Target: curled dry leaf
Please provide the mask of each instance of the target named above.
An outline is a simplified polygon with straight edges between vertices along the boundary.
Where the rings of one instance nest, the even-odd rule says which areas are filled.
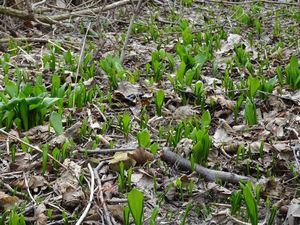
[[[261,141],[257,141],[255,142],[254,142],[250,144],[251,150],[251,152],[256,154],[260,153],[260,150],[262,146],[262,142]],[[263,146],[263,152],[268,153],[272,150],[273,146],[268,143],[264,143]]]
[[[119,152],[115,153],[112,159],[108,161],[109,168],[114,171],[119,171],[121,161],[122,163],[123,161],[124,167],[125,169],[129,169],[129,168],[134,166],[136,165],[136,161],[132,158],[128,156],[128,152]]]
[[[34,142],[38,140],[47,140],[51,134],[55,134],[55,132],[53,128],[51,126],[49,130],[49,125],[40,125],[35,127],[34,127],[23,133],[24,136],[28,137],[28,139],[32,142]],[[50,130],[50,133],[49,132]]]
[[[153,161],[154,158],[153,155],[144,149],[143,148],[140,148],[136,149],[136,150],[132,152],[128,152],[128,156],[137,162],[138,165],[143,165],[147,162],[149,161]]]
[[[224,151],[227,153],[229,153],[233,154],[237,152],[239,148],[244,146],[243,144],[238,142],[233,142],[235,143],[228,143],[224,145],[223,146]]]
[[[1,191],[0,192],[0,209],[3,208],[4,210],[11,209],[16,205],[19,201],[18,197],[14,196],[11,196]]]
[[[207,101],[208,105],[210,101],[213,100],[215,100],[213,101],[217,103],[216,104],[220,105],[222,109],[226,109],[233,110],[233,109],[235,105],[235,101],[233,101],[228,99],[227,100],[225,96],[221,95],[216,95],[218,96],[211,96],[211,99],[207,99],[206,103]]]
[[[221,128],[217,128],[213,137],[214,143],[214,144],[216,147],[220,147],[222,144],[230,142],[232,143],[232,137],[230,137],[224,128],[220,127]]]
[[[135,105],[137,97],[140,95],[139,86],[140,85],[131,84],[131,83],[127,81],[123,81],[119,83],[118,91],[117,89],[114,93],[114,97],[118,99],[116,100],[123,101],[121,102],[125,101],[131,104]]]
[[[153,178],[149,176],[145,173],[134,173],[136,172],[132,173],[131,181],[135,186],[137,188],[145,193],[151,193],[151,190],[153,190],[154,183],[153,182]]]

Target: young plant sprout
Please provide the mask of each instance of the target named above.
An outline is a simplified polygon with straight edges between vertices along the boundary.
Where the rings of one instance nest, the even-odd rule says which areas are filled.
[[[163,90],[161,89],[156,92],[155,101],[156,111],[158,116],[161,116],[162,110],[161,112],[164,101],[165,94]]]

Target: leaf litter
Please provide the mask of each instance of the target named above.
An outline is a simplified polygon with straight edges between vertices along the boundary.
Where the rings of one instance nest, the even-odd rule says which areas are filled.
[[[21,67],[28,77],[28,82],[33,84],[40,74],[46,90],[51,92],[53,72],[59,74],[63,83],[74,89],[80,85],[88,92],[92,90],[97,94],[81,107],[65,104],[61,110],[63,133],[57,136],[50,124],[48,114],[43,124],[25,131],[18,129],[16,119],[10,133],[18,139],[13,139],[1,133],[0,186],[0,214],[15,207],[20,215],[24,215],[26,224],[76,224],[88,204],[92,204],[84,218],[84,224],[125,224],[123,214],[130,188],[136,187],[145,195],[144,223],[149,224],[155,208],[160,208],[154,224],[249,224],[250,220],[244,203],[239,214],[231,214],[233,194],[241,190],[240,181],[249,180],[261,188],[258,207],[260,224],[269,219],[268,204],[277,208],[274,224],[298,224],[300,216],[299,209],[299,144],[300,121],[299,112],[300,92],[278,82],[272,91],[265,96],[266,89],[256,93],[263,97],[255,99],[258,124],[249,127],[244,120],[246,113],[243,105],[238,110],[236,119],[234,113],[240,94],[248,95],[248,90],[231,88],[248,82],[249,75],[258,74],[267,79],[279,77],[278,66],[284,69],[293,55],[299,56],[299,6],[284,4],[254,2],[243,5],[233,2],[217,2],[194,1],[191,7],[168,1],[155,1],[144,4],[133,27],[123,63],[126,79],[119,74],[117,66],[118,86],[114,91],[110,87],[111,79],[98,62],[111,54],[116,56],[122,47],[129,21],[130,7],[121,7],[110,12],[100,13],[98,18],[90,18],[92,26],[89,32],[85,56],[81,61],[89,68],[95,66],[94,77],[86,77],[87,70],[79,67],[78,80],[74,80],[75,69],[71,67],[52,70],[50,65],[60,68],[68,50],[79,59],[81,43],[89,18],[80,17],[69,20],[70,24],[76,24],[72,30],[66,25],[58,26],[54,29],[40,26],[26,26],[21,19],[14,18],[13,23],[19,27],[18,32],[27,37],[43,37],[57,41],[18,43],[16,49],[0,42],[0,56],[17,51],[16,55],[10,58],[9,64],[10,70],[9,79],[16,80],[13,74]],[[191,34],[196,41],[209,42],[210,35],[214,38],[218,32],[226,32],[222,40],[214,40],[217,46],[211,54],[211,60],[199,60],[201,75],[195,80],[203,83],[203,103],[197,104],[196,81],[189,86],[181,85],[179,78],[179,71],[186,56],[182,57],[177,45],[187,43]],[[193,130],[202,126],[200,121],[206,109],[211,113],[211,123],[208,133],[212,141],[206,164],[193,167],[191,160],[196,144],[192,134]],[[43,154],[18,141],[22,139],[35,146],[49,145],[47,164],[43,167]],[[161,116],[156,115],[155,94],[159,89],[164,89],[165,97]],[[143,130],[150,132],[150,145],[145,147],[138,146],[137,136]],[[130,131],[127,139],[121,120],[124,111],[130,113]],[[82,7],[74,2],[67,4],[63,1],[57,1],[55,7],[71,10]],[[88,169],[89,162],[100,178],[93,191],[91,187],[93,174]],[[158,61],[161,67],[155,72],[154,50],[165,49]],[[4,59],[0,72],[1,78],[1,91],[6,88]],[[54,155],[55,148],[59,148],[61,165],[55,166],[55,162],[49,155]],[[244,62],[240,54],[248,55],[248,60],[244,66],[235,66]],[[52,53],[56,60],[46,66],[46,60]],[[124,181],[120,180],[120,164],[124,165]],[[153,77],[162,71],[163,79],[156,82]],[[183,32],[186,26],[191,27],[192,31],[189,35]],[[232,75],[226,80],[224,75],[229,68]],[[185,219],[189,202],[192,202],[192,208]],[[99,28],[100,36],[89,35]],[[120,191],[120,182],[125,182],[125,190]],[[279,21],[281,25],[278,33],[275,29]],[[92,192],[93,201],[89,203],[89,196]],[[8,16],[0,15],[6,21]],[[101,28],[96,24],[101,20]],[[185,66],[190,67],[188,59]]]

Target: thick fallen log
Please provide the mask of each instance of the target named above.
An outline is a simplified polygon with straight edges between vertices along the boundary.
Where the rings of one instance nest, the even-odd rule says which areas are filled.
[[[233,183],[238,183],[241,181],[250,181],[255,183],[255,180],[252,178],[228,172],[214,170],[206,168],[198,164],[196,164],[194,170],[197,173],[202,176],[205,180],[210,181],[221,181]],[[165,149],[163,150],[162,150],[160,154],[160,158],[167,163],[178,166],[180,169],[187,170],[191,172],[192,172],[192,168],[191,163],[190,161],[184,158],[169,150]]]

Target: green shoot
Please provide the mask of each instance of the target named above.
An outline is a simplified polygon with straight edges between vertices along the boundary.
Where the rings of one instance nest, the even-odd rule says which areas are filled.
[[[300,89],[300,72],[298,60],[296,56],[293,56],[291,59],[289,64],[285,67],[286,77],[286,83],[291,86],[292,89],[297,90],[295,89]]]
[[[239,210],[240,210],[242,201],[242,195],[241,191],[236,191],[232,192],[232,193],[230,197],[231,207],[230,211],[231,215],[236,215]]]
[[[131,130],[131,118],[128,112],[125,112],[123,116],[121,118],[120,124],[122,132],[124,133],[126,140],[128,140],[128,137]]]
[[[257,202],[253,193],[253,187],[252,183],[248,182],[246,185],[241,184],[243,195],[245,202],[248,214],[249,217],[252,225],[257,225],[258,223],[258,209]]]
[[[57,135],[58,135],[62,134],[63,130],[62,121],[61,115],[56,112],[52,112],[50,118],[50,123],[51,125],[54,129]]]
[[[146,129],[145,129],[141,131],[137,134],[138,144],[138,146],[141,148],[145,148],[149,147],[151,143],[150,138],[150,134],[148,130]]]
[[[143,193],[138,190],[134,188],[133,188],[128,195],[128,203],[130,211],[134,219],[135,225],[142,225],[143,223],[144,204],[144,197]]]
[[[257,124],[257,120],[256,109],[255,103],[254,103],[252,98],[249,98],[247,97],[245,108],[245,113],[244,111],[246,123],[251,126]]]
[[[182,182],[180,178],[177,178],[176,181],[176,185],[180,192],[179,197],[180,195],[180,200],[183,201],[183,186]]]
[[[158,207],[155,207],[153,210],[153,211],[150,218],[149,224],[151,225],[155,225],[156,224],[155,221],[158,215],[159,210]]]
[[[159,89],[156,93],[155,101],[156,111],[158,116],[161,116],[163,103],[164,103],[164,99],[165,95],[164,91],[160,89],[160,91]]]
[[[120,169],[119,168],[118,184],[118,191],[122,193],[125,191],[126,186],[126,182],[125,171],[124,164],[122,161],[119,165]]]
[[[180,225],[185,225],[186,219],[187,218],[189,213],[192,208],[193,207],[192,202],[190,202],[187,204],[186,211],[185,209],[184,215],[180,223]]]
[[[237,101],[236,102],[236,103],[233,110],[234,112],[234,122],[237,123],[238,116],[239,110],[244,100],[244,96],[242,95],[240,95]]]
[[[49,146],[48,145],[44,145],[42,149],[42,174],[44,175],[47,169],[48,155]]]
[[[129,221],[130,210],[129,207],[124,207],[123,211],[123,215],[124,225],[129,225],[130,224]]]

